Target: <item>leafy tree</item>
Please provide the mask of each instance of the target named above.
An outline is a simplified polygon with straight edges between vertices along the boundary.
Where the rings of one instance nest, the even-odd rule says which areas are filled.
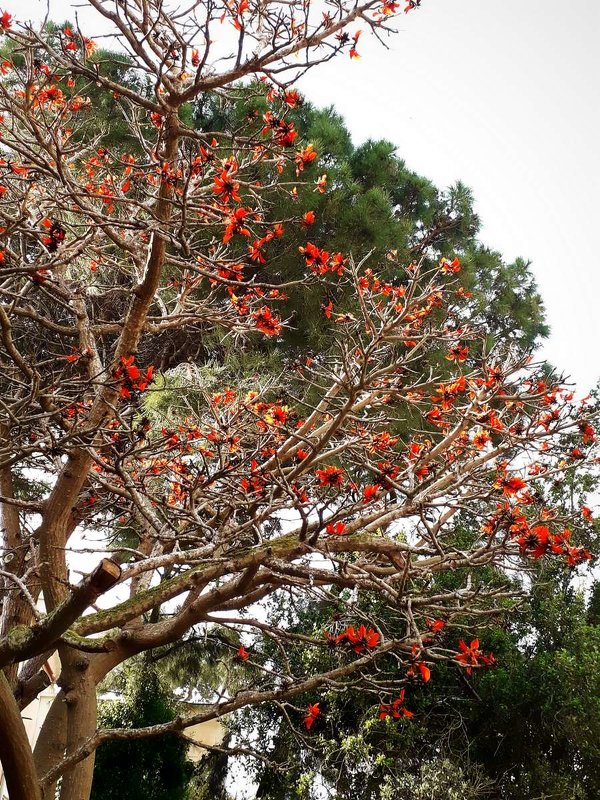
[[[100,746],[96,757],[97,763],[91,795],[92,800],[181,800],[186,796],[186,788],[191,772],[190,764],[187,760],[187,742],[173,734],[161,738],[159,749],[152,740],[108,741]],[[147,664],[140,664],[121,679],[120,693],[125,699],[101,701],[99,712],[99,722],[104,728],[123,729],[154,725],[172,721],[177,716],[177,708],[170,688],[164,685],[155,668]]]
[[[173,14],[163,5],[90,2],[112,26],[138,80],[117,80],[94,59],[94,43],[69,25],[42,31],[16,25],[6,13],[0,24],[20,57],[2,66],[11,77],[0,85],[2,121],[0,303],[0,474],[4,548],[7,552],[0,638],[0,755],[12,800],[85,800],[91,793],[95,752],[106,741],[136,742],[227,716],[233,735],[225,751],[240,762],[269,750],[270,737],[233,736],[236,718],[263,708],[275,709],[311,754],[337,722],[336,698],[354,694],[383,746],[393,746],[421,707],[430,675],[470,674],[494,665],[493,653],[470,630],[512,608],[525,591],[523,572],[537,562],[575,566],[589,561],[589,521],[574,502],[567,512],[552,501],[551,488],[572,464],[595,459],[595,410],[576,401],[551,370],[537,370],[510,336],[491,343],[489,329],[469,319],[459,257],[438,252],[436,218],[409,260],[390,250],[371,269],[334,241],[306,241],[303,214],[274,219],[271,200],[277,190],[296,204],[294,186],[306,181],[317,195],[326,194],[326,178],[309,176],[314,152],[299,140],[293,113],[299,99],[289,85],[312,63],[338,54],[357,55],[356,17],[385,28],[397,3],[337,4],[324,19],[320,7],[204,3]],[[132,658],[217,634],[223,662],[206,682],[197,710],[147,727],[98,727],[98,686]],[[262,120],[253,115],[238,129],[189,125],[190,103],[212,92],[235,111],[240,80],[265,78]],[[274,379],[271,360],[287,326],[308,313],[299,300],[319,285],[334,296],[317,353],[309,340],[279,360],[288,372]],[[41,664],[55,650],[61,659],[60,688],[32,753],[20,714],[20,702],[39,691]],[[139,145],[134,153],[106,147],[107,133],[84,122],[91,108],[80,81],[105,92],[121,104],[115,140],[122,142],[122,119]],[[224,361],[231,339],[257,364],[255,375]],[[278,249],[288,239],[297,262],[298,278],[278,267]],[[198,338],[219,344],[213,364],[196,353]],[[97,567],[77,583],[82,558],[99,550]],[[157,364],[166,334],[176,349],[168,364]],[[331,612],[326,626],[305,612],[312,603]],[[19,483],[40,474],[37,490],[20,497]],[[362,779],[355,768],[348,773],[348,790]],[[465,526],[463,513],[484,524]]]

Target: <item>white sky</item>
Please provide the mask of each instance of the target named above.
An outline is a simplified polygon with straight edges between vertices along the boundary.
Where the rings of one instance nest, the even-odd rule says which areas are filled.
[[[333,103],[345,119],[356,140],[383,137],[398,145],[398,154],[412,168],[443,187],[459,179],[473,189],[478,212],[483,222],[481,240],[511,259],[519,255],[530,260],[544,300],[552,333],[542,354],[572,376],[584,393],[600,378],[600,260],[595,241],[600,229],[600,1],[594,0],[425,0],[421,9],[406,15],[388,53],[360,39],[362,60],[326,65],[308,76],[303,85],[308,98],[321,105]]]
[[[400,33],[391,39],[389,52],[364,35],[359,43],[363,59],[351,62],[346,55],[312,71],[300,85],[312,103],[334,106],[343,115],[356,143],[368,138],[385,138],[395,143],[407,165],[442,187],[460,179],[474,190],[477,211],[483,222],[481,240],[511,260],[517,256],[530,259],[545,303],[552,332],[542,354],[575,379],[581,392],[586,393],[600,377],[600,324],[596,305],[600,302],[600,260],[593,241],[600,230],[600,49],[600,0],[423,0],[423,8],[400,18]],[[39,0],[4,0],[3,7],[17,19],[40,17],[47,5]],[[51,0],[51,17],[58,21],[73,16],[69,0]]]

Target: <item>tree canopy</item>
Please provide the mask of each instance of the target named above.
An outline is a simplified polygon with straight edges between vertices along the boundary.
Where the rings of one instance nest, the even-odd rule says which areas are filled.
[[[2,133],[0,291],[0,492],[4,547],[0,644],[0,757],[12,800],[84,800],[91,795],[96,750],[170,733],[165,771],[184,761],[177,737],[198,723],[227,718],[232,736],[214,753],[265,764],[283,723],[309,768],[320,750],[318,780],[344,797],[365,784],[365,770],[345,755],[371,746],[355,728],[358,717],[381,748],[368,778],[381,789],[377,770],[425,726],[430,683],[463,683],[496,665],[489,625],[519,606],[538,568],[571,570],[593,559],[594,527],[584,485],[565,502],[556,485],[572,481],[596,458],[595,403],[577,399],[550,367],[533,363],[529,350],[544,329],[541,305],[524,261],[510,266],[478,244],[471,196],[462,185],[442,193],[408,171],[386,142],[354,148],[340,120],[304,105],[292,84],[304,71],[331,57],[357,58],[362,24],[385,36],[400,5],[384,1],[332,5],[199,2],[184,12],[158,3],[88,2],[113,27],[120,64],[74,25],[28,26],[0,17],[7,44],[0,95]],[[98,712],[98,689],[141,655],[151,664],[187,643],[208,655],[210,639],[218,658],[190,712],[172,715],[153,670],[154,692],[124,709]],[[20,714],[46,681],[45,660],[56,651],[60,660],[59,690],[32,753]],[[435,782],[446,761],[436,756],[393,780]],[[471,785],[480,778],[456,767],[446,783]],[[312,792],[310,771],[304,771],[296,788]],[[92,556],[92,570],[80,579],[81,567]]]

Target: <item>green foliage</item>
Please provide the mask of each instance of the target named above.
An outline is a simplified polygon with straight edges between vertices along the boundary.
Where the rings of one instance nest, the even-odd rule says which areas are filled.
[[[287,228],[285,238],[269,244],[267,265],[255,268],[258,278],[294,280],[304,269],[298,250],[308,240],[329,251],[352,255],[358,261],[368,255],[365,267],[385,263],[386,254],[395,253],[386,277],[393,282],[403,279],[397,266],[424,256],[433,263],[439,258],[458,255],[462,263],[461,282],[472,297],[464,299],[465,316],[471,325],[478,325],[490,333],[491,341],[513,340],[528,350],[548,334],[543,305],[527,261],[520,259],[508,265],[498,253],[482,245],[477,238],[480,225],[471,191],[460,182],[442,192],[425,178],[411,171],[396,153],[396,146],[385,140],[371,140],[354,146],[344,121],[332,108],[318,109],[306,102],[289,113],[305,143],[312,143],[320,156],[297,176],[293,164],[285,168],[284,180],[297,181],[297,200],[273,192],[272,221],[285,220],[313,209],[317,221],[304,231]],[[310,290],[289,288],[290,304],[297,311],[284,335],[288,349],[307,345],[317,352],[324,346],[331,330],[322,312],[322,304],[333,300],[337,311],[345,311],[345,299],[334,281],[320,281]],[[259,139],[265,105],[262,87],[253,84],[239,89],[240,101],[229,108],[218,98],[204,96],[195,108],[195,124],[205,130],[236,132],[242,125],[249,126]],[[329,188],[323,195],[315,191],[315,179],[326,172]],[[264,182],[268,175],[257,176]]]
[[[191,772],[191,768],[186,756],[188,747],[186,742],[173,733],[162,736],[130,740],[115,740],[103,743],[97,751],[91,799],[96,800],[183,800]],[[122,699],[100,702],[99,723],[101,727],[134,728],[167,722],[175,718],[177,710],[172,693],[165,685],[157,670],[147,663],[143,662],[132,667],[121,678]]]

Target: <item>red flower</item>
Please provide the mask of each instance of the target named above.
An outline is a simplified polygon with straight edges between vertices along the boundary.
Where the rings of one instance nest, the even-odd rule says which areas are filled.
[[[237,234],[245,236],[250,236],[250,231],[243,226],[243,221],[247,215],[251,213],[250,209],[238,208],[227,218],[227,223],[223,239],[223,243],[228,243],[234,234]]]
[[[581,421],[577,424],[582,435],[584,444],[590,444],[596,442],[596,434],[594,429],[591,424],[585,421]]]
[[[5,11],[0,17],[0,26],[3,30],[7,30],[11,28],[12,15]]]
[[[448,258],[442,258],[440,261],[440,270],[444,273],[455,273],[460,271],[460,264],[459,259],[455,257],[451,263]]]
[[[316,180],[316,186],[315,190],[322,194],[326,192],[327,184],[327,175],[325,174],[321,176]]]
[[[304,718],[304,723],[307,730],[311,730],[310,729],[317,718],[321,713],[319,702],[314,704],[308,704],[307,708],[307,712]]]
[[[381,487],[377,484],[367,485],[363,490],[363,499],[364,503],[369,503],[376,499],[378,496],[379,491]]]
[[[219,176],[215,176],[213,184],[213,191],[220,196],[221,201],[225,204],[229,204],[232,200],[235,202],[241,202],[241,199],[238,193],[240,188],[238,183],[233,180],[231,176],[231,172],[227,169],[223,169]]]
[[[356,653],[360,653],[367,649],[374,649],[380,644],[380,634],[371,628],[367,629],[365,625],[361,624],[356,631],[351,624],[342,633],[335,637],[328,637],[337,644],[344,643],[349,644]]]
[[[410,711],[403,707],[405,693],[405,689],[402,689],[397,699],[390,704],[380,704],[379,713],[379,719],[383,720],[389,717],[396,719],[403,717],[409,718],[415,715]]]
[[[360,56],[356,49],[357,42],[362,32],[360,29],[352,37],[354,45],[350,48],[349,55],[351,59],[360,59]]]
[[[277,336],[281,331],[282,327],[280,319],[272,313],[271,309],[265,306],[252,314],[256,327],[260,330],[267,336]]]
[[[503,474],[497,478],[493,485],[495,489],[502,490],[502,495],[508,497],[516,495],[518,492],[526,487],[526,483],[520,478]]]
[[[479,639],[474,639],[468,647],[463,640],[459,640],[459,647],[461,652],[456,655],[456,660],[461,664],[466,666],[466,671],[468,675],[472,674],[472,668],[483,665],[490,666],[496,663],[493,653],[486,655],[479,649]]]
[[[435,619],[435,620],[427,618],[426,623],[427,627],[434,633],[439,632],[445,626],[446,622],[440,619]]]
[[[310,144],[296,154],[294,160],[296,164],[296,175],[303,171],[305,166],[315,160],[317,156],[317,154],[312,144]]]
[[[302,218],[302,224],[306,226],[312,225],[315,221],[315,212],[311,210],[305,213]]]
[[[317,246],[310,242],[309,242],[303,247],[299,247],[299,251],[304,255],[307,266],[311,267],[312,271],[322,274],[322,273],[327,272],[327,265],[329,258],[329,252],[324,250],[320,250]]]
[[[338,487],[342,485],[343,481],[344,471],[341,467],[329,466],[322,469],[317,469],[315,473],[319,481],[319,485],[322,487]]]
[[[326,318],[330,319],[332,314],[333,308],[333,303],[331,300],[327,305],[323,304],[322,306],[323,312]]]
[[[149,366],[143,374],[134,362],[135,357],[132,355],[120,357],[120,365],[114,370],[113,374],[114,378],[120,382],[119,392],[121,397],[128,399],[132,397],[132,393],[140,392],[144,392],[153,379],[154,366]]]
[[[380,13],[384,16],[389,16],[394,14],[397,10],[399,3],[392,0],[384,0]]]
[[[592,553],[583,547],[571,547],[567,546],[565,550],[567,557],[566,561],[571,566],[575,566],[593,558]]]
[[[452,361],[464,362],[468,354],[469,350],[468,346],[461,346],[460,344],[456,344],[450,348],[447,356],[446,357],[447,360]]]
[[[285,91],[283,95],[282,100],[288,107],[293,108],[298,106],[302,104],[302,99],[298,91],[294,89]]]
[[[547,552],[550,545],[550,530],[545,526],[535,526],[525,533],[517,540],[522,552],[529,550],[535,559],[539,558]]]
[[[250,656],[250,652],[245,649],[243,645],[240,645],[240,646],[237,651],[236,655],[236,659],[237,659],[242,662],[247,660]]]
[[[328,523],[326,527],[326,532],[331,535],[340,535],[344,534],[346,526],[343,522],[339,521],[335,523]]]
[[[130,380],[137,380],[140,376],[140,370],[134,363],[135,356],[131,355],[126,357],[124,356],[121,357],[120,361],[122,369],[126,376]]]

